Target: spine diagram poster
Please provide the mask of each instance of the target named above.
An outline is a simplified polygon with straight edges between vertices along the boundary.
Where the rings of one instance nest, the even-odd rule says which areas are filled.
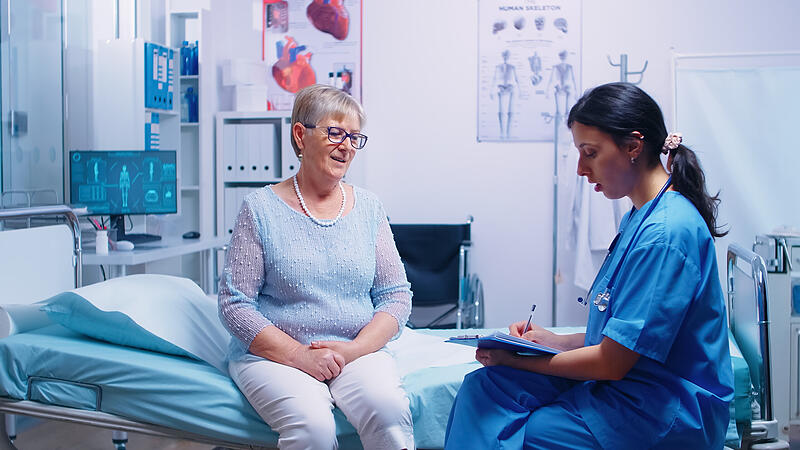
[[[554,121],[557,116],[562,123],[580,93],[581,0],[479,0],[478,47],[478,141],[552,141],[554,134]]]
[[[268,101],[273,110],[291,110],[295,94],[304,87],[317,83],[334,85],[361,100],[361,0],[263,0],[262,59],[268,63],[270,72],[268,79]]]

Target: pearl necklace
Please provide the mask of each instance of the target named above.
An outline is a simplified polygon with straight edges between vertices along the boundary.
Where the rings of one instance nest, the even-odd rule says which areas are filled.
[[[316,224],[323,227],[329,227],[334,225],[342,217],[346,204],[346,195],[345,190],[340,180],[339,186],[342,196],[342,200],[341,207],[336,217],[331,220],[325,220],[319,219],[312,215],[309,210],[300,191],[297,179],[297,174],[293,178],[293,183],[294,189],[302,209],[305,214]]]

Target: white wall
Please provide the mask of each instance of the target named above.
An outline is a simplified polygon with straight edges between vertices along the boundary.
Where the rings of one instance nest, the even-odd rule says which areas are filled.
[[[393,221],[457,221],[474,214],[475,267],[483,278],[487,302],[487,326],[501,326],[524,317],[531,300],[538,299],[537,320],[545,325],[550,322],[552,227],[552,143],[477,143],[475,138],[477,83],[477,4],[462,0],[406,0],[402,2],[364,1],[364,103],[369,119],[370,148],[360,156],[367,186],[381,197]],[[621,53],[628,53],[630,70],[638,70],[647,58],[649,65],[641,85],[663,106],[669,124],[672,116],[671,48],[680,53],[744,52],[800,49],[794,22],[800,15],[800,4],[792,0],[753,2],[721,0],[692,1],[610,0],[583,2],[583,88],[619,79],[619,69],[608,65],[606,54],[616,61]],[[412,127],[414,132],[397,133],[403,127]]]
[[[379,194],[393,222],[457,222],[473,214],[474,267],[483,279],[487,302],[487,326],[501,326],[524,317],[532,301],[537,301],[536,321],[548,326],[551,320],[552,190],[553,156],[552,143],[476,143],[477,91],[477,1],[458,0],[405,0],[398,2],[363,0],[363,98],[368,117],[369,146],[354,162],[348,179]],[[758,2],[735,0],[677,0],[669,2],[653,0],[583,1],[582,88],[619,79],[619,69],[608,65],[607,54],[617,61],[621,52],[629,55],[630,70],[638,70],[647,58],[649,65],[642,85],[663,107],[669,125],[672,121],[671,48],[680,53],[749,52],[800,49],[794,22],[800,15],[800,3],[793,0]],[[215,52],[219,61],[230,58],[260,58],[260,31],[253,30],[253,0],[215,0],[210,2],[215,22]],[[220,85],[219,110],[231,109],[228,94]],[[516,3],[532,3],[536,0],[512,0]]]

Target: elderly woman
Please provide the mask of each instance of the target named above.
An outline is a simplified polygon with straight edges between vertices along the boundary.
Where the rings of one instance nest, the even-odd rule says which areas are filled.
[[[219,306],[221,319],[233,336],[229,367],[230,375],[261,417],[280,435],[278,445],[282,449],[329,449],[338,447],[332,410],[336,405],[356,428],[365,449],[413,448],[412,421],[407,397],[402,388],[394,360],[383,348],[403,327],[410,313],[411,291],[382,205],[373,193],[341,182],[351,162],[368,138],[360,132],[366,119],[360,104],[348,94],[329,86],[311,85],[297,93],[292,114],[291,142],[301,163],[297,175],[278,184],[265,187],[247,196],[239,212],[220,285]]]

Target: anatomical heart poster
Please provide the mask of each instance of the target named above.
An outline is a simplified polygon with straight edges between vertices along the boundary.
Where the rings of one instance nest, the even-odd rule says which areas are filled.
[[[570,108],[580,95],[581,55],[581,0],[479,0],[478,39],[478,112],[477,141],[548,141],[554,139],[555,125],[560,124],[559,133],[568,132],[563,125]]]
[[[333,85],[351,94],[357,99],[361,100],[361,24],[362,10],[361,0],[263,0],[262,58],[268,64],[271,75],[268,79],[268,101],[273,110],[291,110],[295,94],[304,87],[317,83]]]

